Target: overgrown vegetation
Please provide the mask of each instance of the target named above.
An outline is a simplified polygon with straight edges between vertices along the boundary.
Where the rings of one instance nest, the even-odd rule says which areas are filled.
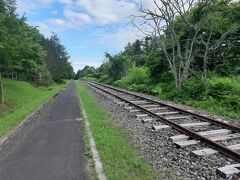
[[[83,69],[78,71],[76,78],[99,81],[99,82],[111,84],[132,90],[150,93],[156,95],[165,100],[171,100],[204,109],[217,114],[239,119],[240,77],[239,79],[240,69],[240,6],[239,2],[233,1],[224,1],[220,0],[212,1],[168,1],[168,3],[162,3],[166,0],[157,0],[153,9],[148,9],[143,6],[139,6],[140,14],[132,19],[142,18],[141,25],[146,26],[150,24],[153,31],[144,38],[128,44],[123,51],[116,55],[106,54],[105,62],[98,68],[91,67],[87,66]],[[189,9],[183,9],[180,3],[189,3],[193,2],[193,4],[189,4]],[[142,30],[144,30],[144,27],[136,25]],[[163,10],[160,6],[164,6]]]
[[[15,126],[25,117],[33,111],[38,107],[49,99],[55,94],[62,88],[63,88],[64,84],[60,85],[53,85],[49,87],[42,87],[38,88],[34,86],[29,83],[22,81],[11,80],[7,79],[3,79],[3,82],[5,86],[5,92],[6,104],[1,104],[0,107],[0,137],[2,136]]]
[[[98,105],[96,101],[93,97],[84,87],[84,86],[77,82],[77,89],[82,101],[83,106],[86,111],[92,132],[103,164],[104,170],[108,178],[109,179],[118,180],[127,179],[131,180],[136,179],[153,179],[153,174],[149,165],[147,165],[134,149],[129,142],[129,137],[125,134],[128,134],[122,129],[121,129],[110,120],[108,114]]]
[[[54,33],[50,39],[46,38],[38,31],[37,27],[33,27],[28,24],[25,16],[20,17],[15,13],[16,7],[16,0],[0,0],[0,89],[4,89],[4,84],[2,85],[1,81],[1,77],[6,77],[14,79],[29,81],[34,81],[40,84],[47,85],[51,84],[53,80],[57,82],[61,82],[65,79],[71,79],[74,75],[73,69],[69,61],[69,56],[65,48],[61,43],[58,37]],[[0,101],[3,105],[4,94],[2,93],[5,91],[0,91]]]

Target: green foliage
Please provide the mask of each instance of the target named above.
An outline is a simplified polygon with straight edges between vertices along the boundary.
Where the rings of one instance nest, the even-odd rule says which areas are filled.
[[[155,95],[158,95],[160,97],[163,95],[162,84],[160,83],[158,84],[151,89],[151,93]]]
[[[0,72],[7,73],[17,73],[22,80],[26,80],[31,81],[33,77],[40,76],[44,77],[46,82],[50,82],[52,77],[55,81],[59,81],[62,79],[71,79],[74,75],[73,69],[71,65],[68,61],[69,57],[66,50],[59,40],[56,35],[53,35],[50,40],[43,37],[35,27],[30,26],[27,22],[26,17],[23,16],[19,18],[15,12],[16,8],[16,0],[0,0],[0,67]]]
[[[149,53],[147,57],[147,65],[149,68],[149,72],[150,78],[154,83],[158,83],[162,81],[170,81],[172,80],[172,76],[169,72],[168,70],[169,68],[168,63],[163,54],[164,53],[156,52],[158,51],[153,51]]]
[[[53,83],[53,80],[51,75],[49,71],[46,66],[47,65],[43,65],[43,67],[42,65],[39,71],[39,72],[42,76],[42,77],[44,80],[46,85],[49,85]]]
[[[126,56],[116,55],[118,56],[111,57],[109,60],[109,65],[107,70],[108,76],[111,80],[115,81],[121,79],[125,74],[126,76],[127,68],[127,61],[125,57]]]
[[[240,83],[240,78],[239,76],[233,77],[224,77],[226,78],[220,77],[214,77],[210,79],[210,90],[209,95],[217,99],[221,99],[227,96],[235,95],[239,95],[240,98],[240,86],[239,81]],[[238,99],[239,98],[235,99],[238,100]]]
[[[173,76],[174,71],[170,71],[170,64],[166,57],[162,47],[161,41],[166,42],[166,50],[171,58],[172,55],[177,53],[177,45],[172,40],[166,30],[163,37],[149,36],[131,43],[128,43],[123,52],[115,55],[107,54],[104,62],[101,66],[86,74],[82,77],[91,77],[95,80],[104,83],[111,84],[137,91],[146,92],[156,95],[163,99],[175,101],[191,105],[224,115],[228,115],[231,117],[239,118],[239,77],[233,76],[237,74],[235,69],[240,66],[240,50],[239,46],[240,32],[240,5],[237,1],[208,1],[207,5],[198,4],[189,11],[186,17],[190,24],[195,24],[199,30],[197,32],[196,39],[193,43],[193,50],[191,56],[191,60],[189,70],[186,74],[187,78],[183,80],[182,87],[176,88],[176,84],[182,79],[175,78],[180,74]],[[188,27],[181,17],[177,17],[173,23],[176,31],[176,35],[179,39],[180,45],[180,51],[179,56],[175,56],[175,62],[176,72],[182,72],[185,61],[184,58],[187,53],[185,48],[188,47],[195,30]],[[207,56],[206,71],[204,71],[204,53],[208,51]],[[210,35],[209,44],[210,49],[206,50],[205,42],[207,42]],[[220,38],[226,33],[225,38]]]
[[[71,79],[73,78],[75,74],[74,73],[73,68],[69,62],[68,63],[69,58],[70,58],[66,49],[61,43],[59,38],[58,38],[56,34],[52,34],[51,38],[49,39],[43,39],[42,43],[44,47],[46,52],[47,52],[47,57],[46,55],[45,60],[47,67],[49,70],[54,81],[59,82],[63,81],[61,80],[64,79]]]
[[[173,83],[159,83],[152,91],[160,96],[160,98],[168,100],[174,100],[178,102],[204,109],[217,114],[227,116],[234,118],[240,118],[240,76],[225,77],[221,77],[213,76],[209,80],[209,89],[206,93],[205,89],[204,84],[200,79],[196,78],[191,78],[179,89],[175,89]]]
[[[98,78],[99,78],[97,70],[93,67],[87,66],[86,65],[83,69],[78,71],[75,76],[75,79],[82,79],[92,81],[96,81],[97,79]]]
[[[142,85],[148,81],[149,77],[147,68],[139,67],[133,67],[135,68],[130,68],[129,71],[128,75],[115,83],[117,85],[121,87],[126,87],[124,88],[131,86],[130,88],[133,89],[139,89],[141,90]]]
[[[83,80],[90,81],[96,81],[97,79],[93,77],[84,77]]]
[[[185,83],[182,88],[176,90],[176,97],[172,97],[174,98],[179,97],[177,98],[186,99],[192,99],[196,100],[200,99],[204,96],[205,90],[203,81],[200,80],[200,79],[192,77],[187,81]]]
[[[104,83],[111,84],[111,82],[108,77],[107,75],[102,75],[100,79],[97,80],[101,83]]]
[[[234,72],[233,71],[233,70],[229,64],[219,64],[221,65],[217,65],[214,70],[216,74],[223,76],[226,76]]]
[[[38,88],[34,86],[29,83],[22,81],[18,81],[6,79],[3,79],[4,86],[5,98],[7,103],[4,105],[0,105],[0,137],[10,130],[12,128],[18,124],[21,120],[33,111],[43,103],[49,99],[57,92],[65,86],[66,85],[53,85],[50,87],[44,87]]]

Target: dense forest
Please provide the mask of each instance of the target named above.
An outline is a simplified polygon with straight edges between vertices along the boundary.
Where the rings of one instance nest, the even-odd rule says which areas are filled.
[[[14,79],[29,81],[33,82],[42,80],[41,81],[42,84],[47,85],[53,82],[60,82],[64,79],[69,79],[74,76],[74,72],[72,67],[69,61],[69,56],[65,48],[61,43],[58,37],[54,33],[50,38],[46,38],[38,31],[37,27],[30,26],[27,22],[26,18],[24,15],[20,17],[16,12],[16,0],[0,0],[0,93],[1,97],[0,98],[2,102],[4,101],[3,94],[3,88],[1,80],[1,77],[10,77]]]
[[[110,84],[136,91],[147,92],[158,96],[162,99],[175,101],[202,108],[212,112],[236,118],[240,118],[240,55],[240,3],[236,1],[209,0],[192,1],[177,1],[160,0],[155,2],[155,9],[149,9],[139,4],[139,14],[132,16],[132,22],[146,37],[139,39],[132,43],[128,43],[123,51],[118,54],[114,55],[106,53],[104,62],[100,67],[96,68],[87,66],[77,72],[76,77]]]

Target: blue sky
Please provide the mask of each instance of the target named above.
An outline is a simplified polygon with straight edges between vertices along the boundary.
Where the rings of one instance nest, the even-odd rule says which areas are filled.
[[[54,32],[59,36],[62,42],[67,49],[71,57],[70,61],[71,61],[75,71],[88,65],[97,67],[104,61],[104,52],[107,51],[114,54],[120,52],[128,42],[132,42],[138,38],[140,34],[129,22],[129,15],[136,14],[137,12],[136,4],[138,0],[134,1],[130,0],[17,0],[18,7],[17,12],[21,17],[25,12],[29,24],[33,26],[37,26],[41,33],[48,37]],[[152,0],[144,0],[147,2]]]

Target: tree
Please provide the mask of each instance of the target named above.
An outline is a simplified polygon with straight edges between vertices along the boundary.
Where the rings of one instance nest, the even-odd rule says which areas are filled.
[[[97,71],[94,67],[86,66],[81,70],[77,70],[79,71],[76,73],[75,79],[86,78],[97,78]]]
[[[45,59],[45,61],[50,72],[55,82],[56,81],[62,81],[60,80],[64,78],[66,79],[70,79],[74,77],[74,73],[73,69],[71,65],[68,61],[69,61],[70,57],[65,47],[61,44],[60,40],[57,36],[56,34],[52,34],[51,38],[49,39],[45,39],[44,37],[42,43],[44,47],[44,48],[47,53],[47,55]]]
[[[49,39],[44,38],[36,28],[28,25],[27,20],[25,16],[20,17],[15,13],[16,7],[16,0],[0,0],[0,74],[2,71],[2,75],[7,74],[17,74],[20,79],[24,80],[31,81],[37,77],[44,77],[50,81],[52,81],[52,75],[55,81],[60,81],[64,78],[71,78],[74,76],[74,72],[70,62],[69,61],[69,56],[65,47],[61,43],[58,37],[54,35]],[[49,73],[50,70],[51,76]]]
[[[16,6],[17,2],[16,4],[16,0],[5,0],[5,8],[10,15],[14,15],[15,14]]]
[[[127,71],[127,63],[125,58],[119,55],[117,55],[115,56],[111,58],[110,57],[108,71],[108,76],[111,80],[115,81],[120,79],[121,78],[126,75]]]
[[[189,75],[190,67],[193,60],[193,55],[194,45],[198,35],[200,27],[200,23],[198,20],[203,10],[211,2],[203,0],[202,1],[188,0],[184,1],[180,0],[155,0],[154,2],[155,6],[154,9],[145,8],[141,4],[139,8],[140,15],[136,16],[133,16],[133,21],[138,18],[142,19],[144,23],[142,23],[145,27],[139,26],[134,23],[141,31],[148,35],[153,36],[158,38],[161,46],[160,51],[163,51],[166,58],[168,62],[173,76],[175,80],[176,87],[180,87],[186,80]],[[183,32],[181,31],[182,27],[189,30]],[[147,25],[147,30],[144,29]],[[196,10],[192,11],[194,7]]]
[[[239,30],[240,26],[239,22],[234,22],[234,18],[230,18],[238,12],[234,11],[235,9],[236,11],[237,6],[228,2],[215,2],[210,6],[206,8],[204,14],[201,18],[202,18],[201,33],[199,33],[199,37],[200,41],[198,45],[203,46],[203,50],[201,51],[203,62],[203,79],[205,86],[206,92],[208,89],[208,84],[207,79],[208,75],[207,75],[209,60],[210,59],[209,55],[214,53],[215,52],[219,52],[217,53],[224,57],[225,50],[228,45],[232,43],[233,42],[228,42],[227,38],[234,34]],[[230,15],[225,13],[229,10],[227,9],[232,9],[233,11],[231,11],[231,17]]]

